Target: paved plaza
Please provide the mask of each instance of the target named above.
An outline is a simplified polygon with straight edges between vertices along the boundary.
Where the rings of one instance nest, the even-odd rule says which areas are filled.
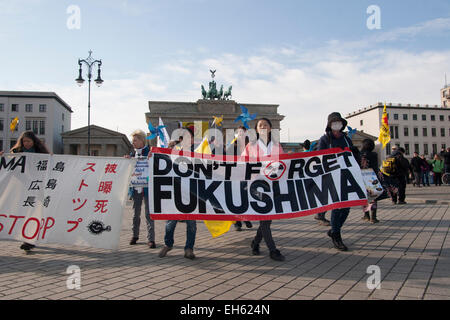
[[[272,230],[277,246],[286,258],[285,262],[277,262],[269,259],[267,247],[262,243],[260,256],[251,255],[250,243],[255,234],[258,223],[254,223],[253,229],[247,229],[244,225],[242,232],[236,232],[233,227],[228,233],[214,240],[202,222],[198,222],[195,250],[196,260],[189,260],[183,257],[186,224],[178,223],[175,233],[175,247],[165,258],[159,258],[158,253],[163,245],[165,221],[155,221],[157,249],[149,249],[145,241],[144,218],[141,227],[141,237],[137,246],[128,245],[131,234],[131,206],[126,207],[118,252],[114,251],[59,245],[45,245],[37,247],[30,255],[19,249],[20,242],[0,240],[0,300],[30,299],[73,300],[79,299],[200,300],[218,299],[223,300],[258,300],[262,299],[285,300],[341,299],[345,300],[366,299],[450,299],[450,238],[448,233],[450,224],[450,186],[412,189],[409,185],[405,205],[393,205],[387,200],[380,201],[378,217],[381,223],[373,224],[361,221],[362,208],[352,208],[343,230],[344,243],[349,247],[349,252],[339,252],[332,247],[331,241],[326,234],[328,227],[319,226],[312,216],[274,221],[272,225]],[[67,274],[67,267],[77,265],[81,272],[81,289],[68,289],[66,282],[71,274]],[[380,289],[370,287],[376,274],[370,265],[378,267],[381,275]]]

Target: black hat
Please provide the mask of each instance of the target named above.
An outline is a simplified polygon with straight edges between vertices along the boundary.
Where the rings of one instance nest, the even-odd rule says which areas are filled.
[[[332,112],[328,117],[328,121],[327,124],[326,131],[331,131],[331,123],[334,122],[338,122],[338,121],[342,122],[343,126],[341,130],[342,131],[344,130],[347,125],[348,122],[344,119],[342,118],[340,113],[336,112]]]

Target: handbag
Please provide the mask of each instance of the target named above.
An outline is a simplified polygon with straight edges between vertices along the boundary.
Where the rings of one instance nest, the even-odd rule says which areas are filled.
[[[374,200],[378,198],[378,197],[382,195],[384,190],[379,179],[373,169],[369,168],[367,169],[361,169],[361,172],[364,184],[366,188],[367,197],[369,202]]]

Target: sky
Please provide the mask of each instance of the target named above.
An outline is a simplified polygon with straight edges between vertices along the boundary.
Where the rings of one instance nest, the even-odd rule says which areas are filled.
[[[136,129],[148,131],[145,119],[149,100],[194,102],[201,98],[201,85],[207,86],[210,79],[210,69],[216,69],[216,82],[224,87],[233,86],[233,99],[239,103],[277,104],[279,113],[285,116],[281,124],[281,141],[301,142],[307,139],[318,139],[324,132],[327,115],[335,111],[345,115],[360,108],[382,102],[440,105],[440,89],[444,86],[446,73],[450,76],[450,0],[395,0],[344,0],[230,0],[226,1],[204,0],[92,0],[88,1],[42,0],[0,0],[0,63],[1,67],[0,90],[54,91],[73,108],[72,129],[87,126],[87,88],[77,86],[74,80],[78,75],[78,58],[87,58],[89,49],[93,51],[93,58],[102,60],[103,87],[93,86],[91,97],[91,123],[129,135]],[[380,11],[368,10],[374,6]]]

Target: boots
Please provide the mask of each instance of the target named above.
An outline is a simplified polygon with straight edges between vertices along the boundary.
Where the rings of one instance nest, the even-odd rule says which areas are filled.
[[[378,223],[379,221],[376,216],[376,210],[372,210],[371,213],[370,222],[373,223]]]
[[[253,255],[259,255],[260,253],[259,244],[255,243],[254,239],[251,244],[252,251]]]
[[[333,233],[330,229],[327,234],[328,234],[329,237],[331,237],[333,244],[335,248],[341,251],[347,251],[348,249],[343,242],[340,233]]]
[[[363,213],[365,214],[364,215],[362,219],[364,221],[370,221],[370,216],[368,211]]]

